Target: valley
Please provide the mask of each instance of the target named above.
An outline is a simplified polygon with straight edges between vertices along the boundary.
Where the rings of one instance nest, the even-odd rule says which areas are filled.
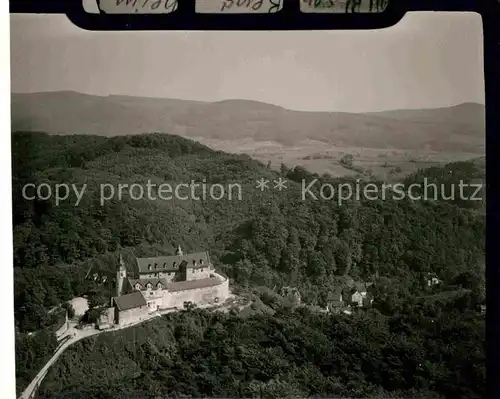
[[[484,122],[484,105],[467,103],[445,108],[422,110],[398,110],[370,113],[322,112],[307,112],[288,110],[279,106],[248,100],[227,100],[211,103],[198,101],[124,96],[96,96],[73,92],[45,92],[12,95],[12,110],[13,130],[38,131],[54,134],[88,134],[109,136],[161,132],[166,132],[195,140],[213,149],[232,153],[247,154],[277,170],[283,162],[287,167],[302,166],[315,173],[327,173],[333,176],[355,175],[356,173],[338,164],[343,155],[349,154],[354,157],[354,165],[381,179],[394,180],[425,167],[482,157],[485,153]]]

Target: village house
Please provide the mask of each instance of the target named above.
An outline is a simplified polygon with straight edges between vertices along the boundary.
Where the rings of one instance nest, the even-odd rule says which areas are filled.
[[[295,305],[300,305],[301,303],[301,297],[300,293],[298,289],[294,287],[290,287],[286,286],[287,287],[282,287],[280,291],[280,295],[285,298],[287,298],[292,301]]]
[[[438,277],[434,274],[430,273],[428,273],[426,279],[427,285],[428,287],[432,287],[440,284],[441,282]]]
[[[337,287],[328,294],[326,310],[329,312],[340,311],[348,307],[354,306],[363,307],[370,306],[373,302],[373,297],[369,292],[369,287],[373,285],[373,283],[354,282],[343,289],[341,286]]]
[[[163,256],[152,258],[136,258],[137,272],[133,278],[129,277],[123,258],[120,254],[116,275],[116,294],[111,300],[111,306],[101,316],[98,324],[102,329],[114,324],[123,325],[143,320],[148,314],[167,309],[182,308],[185,302],[190,302],[197,305],[224,302],[229,295],[228,278],[216,272],[210,260],[208,252],[202,252],[184,255],[179,245],[175,256]]]
[[[372,296],[368,292],[368,288],[373,284],[371,283],[356,282],[350,290],[348,295],[349,299],[351,305],[355,305],[359,307],[368,306],[372,304],[373,300]]]
[[[339,286],[332,291],[328,294],[326,308],[327,312],[334,312],[339,311],[347,305],[343,302],[342,290]]]

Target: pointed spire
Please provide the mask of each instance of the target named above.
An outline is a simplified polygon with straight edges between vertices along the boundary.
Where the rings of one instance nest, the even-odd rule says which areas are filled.
[[[176,255],[181,256],[183,255],[183,253],[180,245],[179,244],[176,251]]]
[[[119,264],[120,268],[125,268],[125,263],[123,259],[123,257],[120,251],[119,260]]]

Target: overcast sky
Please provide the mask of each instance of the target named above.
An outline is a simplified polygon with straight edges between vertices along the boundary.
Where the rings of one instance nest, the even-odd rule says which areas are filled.
[[[408,15],[394,27],[376,31],[256,32],[90,32],[79,29],[62,15],[11,15],[12,92],[70,90],[99,95],[117,94],[213,101],[236,98],[264,101],[297,110],[346,111],[356,112],[406,108],[429,108],[453,105],[463,102],[484,102],[482,26],[480,17],[476,14],[428,12]]]

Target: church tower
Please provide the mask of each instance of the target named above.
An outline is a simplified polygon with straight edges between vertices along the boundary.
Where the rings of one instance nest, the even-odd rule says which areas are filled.
[[[178,248],[176,250],[176,255],[181,256],[183,256],[183,252],[180,245],[178,245]]]
[[[117,268],[116,277],[116,296],[120,296],[122,294],[124,282],[127,276],[127,274],[124,261],[122,256],[120,252],[119,263],[119,267]]]

